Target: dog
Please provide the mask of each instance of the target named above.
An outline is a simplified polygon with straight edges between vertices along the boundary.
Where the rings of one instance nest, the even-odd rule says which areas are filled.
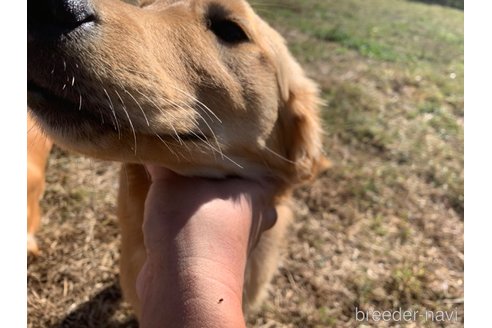
[[[158,164],[183,175],[220,178],[232,176],[274,181],[276,187],[275,204],[278,216],[276,225],[264,234],[249,258],[245,275],[244,298],[245,309],[256,309],[264,297],[266,288],[276,269],[282,242],[291,218],[290,200],[293,188],[312,179],[329,165],[322,151],[322,131],[319,113],[321,103],[317,86],[305,73],[290,53],[282,37],[255,13],[248,3],[242,0],[147,0],[131,3],[113,0],[28,0],[28,102],[36,119],[58,145],[97,158],[122,162],[118,203],[118,215],[122,237],[120,268],[121,287],[127,300],[131,303],[138,317],[141,310],[135,287],[136,278],[145,260],[142,229],[144,203],[150,182],[142,163]]]
[[[27,120],[27,248],[28,254],[40,255],[40,251],[35,238],[35,234],[38,230],[40,225],[41,213],[39,202],[43,194],[45,185],[45,171],[49,154],[51,150],[53,143],[40,129],[35,123],[28,113]]]

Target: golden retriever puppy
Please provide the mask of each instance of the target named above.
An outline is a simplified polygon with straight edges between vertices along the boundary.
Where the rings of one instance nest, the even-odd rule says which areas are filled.
[[[56,0],[52,1],[28,0],[28,101],[36,118],[59,145],[94,157],[126,163],[121,173],[118,212],[122,232],[121,287],[138,314],[140,310],[135,288],[136,277],[145,259],[145,251],[141,231],[144,203],[149,185],[148,177],[141,163],[159,164],[187,176],[222,177],[232,175],[273,181],[277,185],[276,204],[278,215],[277,225],[265,233],[249,260],[246,276],[244,299],[245,307],[253,307],[258,304],[276,268],[281,242],[290,218],[289,200],[292,187],[312,179],[327,163],[322,154],[321,130],[318,112],[320,103],[317,87],[305,74],[288,50],[282,37],[256,14],[245,0],[167,0],[145,1],[133,5],[115,0]]]
[[[39,228],[41,217],[41,212],[39,202],[44,190],[45,182],[45,170],[48,156],[52,147],[52,143],[50,139],[45,136],[28,113],[27,122],[27,248],[28,252],[39,256],[39,249],[34,235]]]

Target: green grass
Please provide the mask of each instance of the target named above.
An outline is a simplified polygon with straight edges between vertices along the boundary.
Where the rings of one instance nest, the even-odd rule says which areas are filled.
[[[389,61],[410,62],[418,62],[423,61],[431,63],[448,64],[461,61],[463,57],[463,13],[457,10],[426,5],[399,0],[375,0],[367,1],[347,0],[343,1],[331,0],[318,1],[314,0],[303,0],[302,5],[292,1],[279,2],[274,11],[265,11],[258,5],[267,18],[284,25],[296,26],[296,28],[312,37],[322,41],[336,42],[342,47],[356,51],[366,57]]]

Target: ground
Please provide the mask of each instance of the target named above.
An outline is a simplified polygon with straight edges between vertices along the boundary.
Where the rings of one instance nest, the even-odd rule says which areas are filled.
[[[262,3],[257,0],[252,3],[257,11],[285,36],[292,51],[321,88],[324,101],[325,151],[335,165],[310,185],[296,191],[296,219],[289,236],[283,259],[261,312],[248,318],[250,327],[463,327],[463,212],[463,11],[459,1],[347,0],[301,1],[287,0]],[[28,327],[137,327],[129,308],[122,301],[117,281],[119,236],[115,215],[118,164],[98,161],[55,149],[49,162],[46,193],[42,203],[44,217],[38,238],[43,254],[38,258],[28,258]],[[356,311],[395,310],[401,309],[427,314],[435,313],[434,319],[422,315],[411,321],[357,321]],[[452,317],[443,322],[438,310]],[[451,7],[428,3],[446,3]]]

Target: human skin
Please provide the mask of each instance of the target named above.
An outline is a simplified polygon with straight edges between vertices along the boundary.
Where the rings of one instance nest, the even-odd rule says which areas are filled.
[[[137,292],[142,304],[140,327],[245,327],[242,309],[242,292],[247,256],[263,232],[275,224],[276,214],[271,197],[273,190],[270,185],[237,178],[217,179],[192,178],[180,176],[166,169],[154,166],[146,166],[153,181],[146,200],[143,227],[144,241],[147,253],[147,259],[137,279]]]

